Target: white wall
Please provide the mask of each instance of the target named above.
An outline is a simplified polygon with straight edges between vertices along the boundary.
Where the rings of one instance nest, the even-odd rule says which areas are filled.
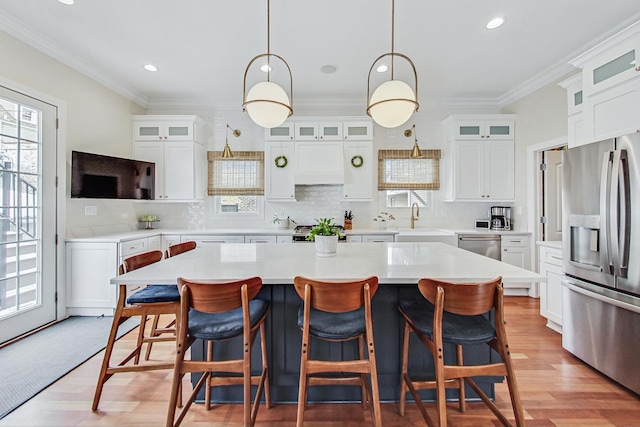
[[[568,75],[524,97],[503,109],[502,113],[512,113],[517,114],[517,119],[515,136],[516,146],[515,154],[516,174],[515,190],[516,200],[514,205],[516,213],[521,209],[521,214],[515,217],[516,229],[521,230],[527,230],[528,217],[531,213],[527,212],[527,146],[567,136],[567,103],[566,90],[557,84],[570,76]]]
[[[71,151],[75,150],[107,154],[120,157],[132,157],[132,127],[129,115],[144,113],[144,109],[93,80],[35,49],[4,32],[0,31],[0,50],[2,57],[0,64],[0,76],[64,101],[67,107],[66,139],[67,213],[67,231],[69,235],[98,233],[116,224],[122,224],[127,227],[136,226],[135,213],[131,202],[126,201],[70,199],[69,194]],[[84,216],[84,205],[93,205],[98,207],[98,216]]]

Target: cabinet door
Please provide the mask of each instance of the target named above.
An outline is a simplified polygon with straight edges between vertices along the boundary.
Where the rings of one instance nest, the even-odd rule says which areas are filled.
[[[339,141],[303,141],[295,143],[295,184],[343,184],[344,180],[343,144]]]
[[[190,121],[168,121],[164,123],[164,127],[165,139],[173,141],[190,141],[194,140],[194,132],[193,134],[194,123]]]
[[[161,121],[134,121],[134,139],[138,141],[158,141],[163,139],[163,129],[164,123]]]
[[[514,191],[515,172],[514,163],[514,145],[513,141],[484,141],[484,174],[485,178],[484,197],[494,200],[513,200],[515,196]]]
[[[318,129],[319,139],[326,140],[343,140],[343,126],[342,122],[320,122],[318,125]]]
[[[484,141],[456,141],[454,149],[454,172],[455,176],[454,193],[456,199],[485,199],[484,177]]]
[[[466,120],[464,121],[456,121],[455,124],[454,139],[479,139],[484,138],[484,122],[480,120]]]
[[[372,122],[366,121],[355,121],[353,122],[345,122],[343,125],[343,135],[345,140],[373,140],[373,127]]]
[[[365,201],[371,200],[373,195],[373,182],[373,155],[372,142],[366,141],[346,141],[344,144],[344,174],[343,197],[346,200],[356,201],[360,200]]]
[[[349,243],[362,242],[362,235],[346,235],[346,242]]]
[[[484,124],[484,138],[507,140],[514,140],[514,121],[494,120],[491,121],[486,121]]]
[[[181,243],[181,237],[178,235],[163,235],[162,238],[162,251],[166,251],[168,247],[173,245],[176,244]]]
[[[583,112],[579,112],[568,117],[568,132],[567,139],[569,148],[575,147],[586,144],[590,142],[586,136],[585,125],[583,117],[584,117]]]
[[[318,139],[318,122],[296,122],[294,126],[295,132],[295,140],[303,141],[316,140]]]
[[[618,86],[589,97],[583,108],[586,142],[590,142],[637,132],[640,128],[640,87],[640,78],[636,78]]]
[[[164,142],[164,157],[165,161],[164,168],[164,181],[165,199],[172,200],[189,200],[194,199],[194,144],[189,142]]]
[[[558,325],[562,326],[562,286],[561,282],[563,277],[562,267],[545,263],[540,263],[540,269],[539,273],[547,277],[547,283],[541,283],[540,302],[540,314]]]
[[[587,62],[583,68],[582,77],[584,91],[586,98],[595,94],[614,87],[630,79],[637,77],[640,73],[640,67],[637,60],[640,53],[640,38],[635,37],[628,40],[610,49]]]
[[[265,142],[265,199],[271,201],[288,201],[295,202],[294,166],[295,158],[295,148],[292,141],[284,142]],[[279,163],[282,167],[278,167],[275,162],[276,158],[280,158]],[[281,156],[287,159],[286,165],[282,166],[284,164]]]
[[[148,238],[148,249],[149,251],[154,250],[162,250],[162,237],[158,235],[159,236],[153,236]]]
[[[116,304],[117,286],[110,284],[110,279],[118,274],[118,254],[117,243],[84,243],[74,242],[66,244],[67,305],[72,313],[81,315],[96,314],[113,315],[113,309]],[[89,310],[82,313],[82,309]]]
[[[164,168],[164,152],[163,143],[159,142],[136,142],[134,145],[134,159],[147,161],[155,163],[155,198],[158,200],[162,200],[166,199],[164,180],[165,173]]]
[[[265,129],[265,141],[274,141],[293,140],[295,132],[294,125],[293,123],[285,123],[280,126],[273,128]]]

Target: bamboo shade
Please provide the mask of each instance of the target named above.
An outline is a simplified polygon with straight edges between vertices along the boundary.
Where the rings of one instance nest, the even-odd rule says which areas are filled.
[[[415,159],[410,158],[411,150],[378,150],[378,190],[439,190],[440,186],[439,177],[439,161],[441,157],[441,150],[420,150],[420,154],[424,157]]]
[[[222,158],[222,152],[214,151],[207,151],[208,165],[208,195],[264,195],[264,152],[260,151],[235,151],[232,158]]]

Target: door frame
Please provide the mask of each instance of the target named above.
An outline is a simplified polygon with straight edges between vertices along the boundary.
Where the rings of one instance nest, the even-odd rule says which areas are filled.
[[[56,160],[57,177],[56,196],[56,214],[57,242],[55,251],[56,257],[56,269],[55,273],[57,298],[56,307],[56,322],[67,317],[65,274],[65,247],[66,225],[66,203],[67,185],[66,150],[67,106],[65,101],[15,81],[6,78],[0,75],[0,84],[11,90],[39,100],[57,107],[58,112],[57,141]]]
[[[535,242],[542,240],[542,228],[540,224],[539,219],[542,214],[542,189],[540,185],[542,172],[537,166],[540,162],[542,152],[548,150],[560,147],[568,144],[568,136],[563,136],[527,146],[527,201],[528,223],[527,228],[532,233],[533,241],[533,250],[531,256],[532,265],[537,273],[539,269],[538,251]]]

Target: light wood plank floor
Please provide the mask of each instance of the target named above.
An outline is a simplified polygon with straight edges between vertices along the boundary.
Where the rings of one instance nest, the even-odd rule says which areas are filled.
[[[546,328],[544,319],[539,316],[538,300],[522,297],[506,297],[507,329],[528,426],[640,426],[640,397],[604,377],[562,349],[560,335]],[[0,421],[1,426],[164,426],[171,376],[170,371],[115,375],[105,386],[99,412],[93,413],[90,408],[102,356],[101,352]],[[310,405],[306,413],[305,427],[333,427],[369,425],[371,418],[369,412],[362,410],[359,404],[324,405]],[[241,426],[242,414],[240,405],[220,405],[207,413],[201,405],[194,405],[183,422],[183,426]],[[450,403],[448,409],[449,426],[496,426],[500,424],[482,403],[471,403],[466,414],[458,413],[456,404]],[[270,427],[295,425],[296,405],[280,404],[267,411],[264,406],[259,409],[257,425]],[[382,417],[384,426],[426,426],[414,404],[408,404],[406,417],[399,417],[397,403],[385,403],[383,407]],[[513,420],[506,384],[497,384],[496,389],[498,407],[507,408],[507,417]],[[172,348],[166,345],[153,353],[157,357],[170,356]],[[120,340],[121,347],[132,347],[133,333]],[[434,413],[433,404],[428,404],[428,410]]]

